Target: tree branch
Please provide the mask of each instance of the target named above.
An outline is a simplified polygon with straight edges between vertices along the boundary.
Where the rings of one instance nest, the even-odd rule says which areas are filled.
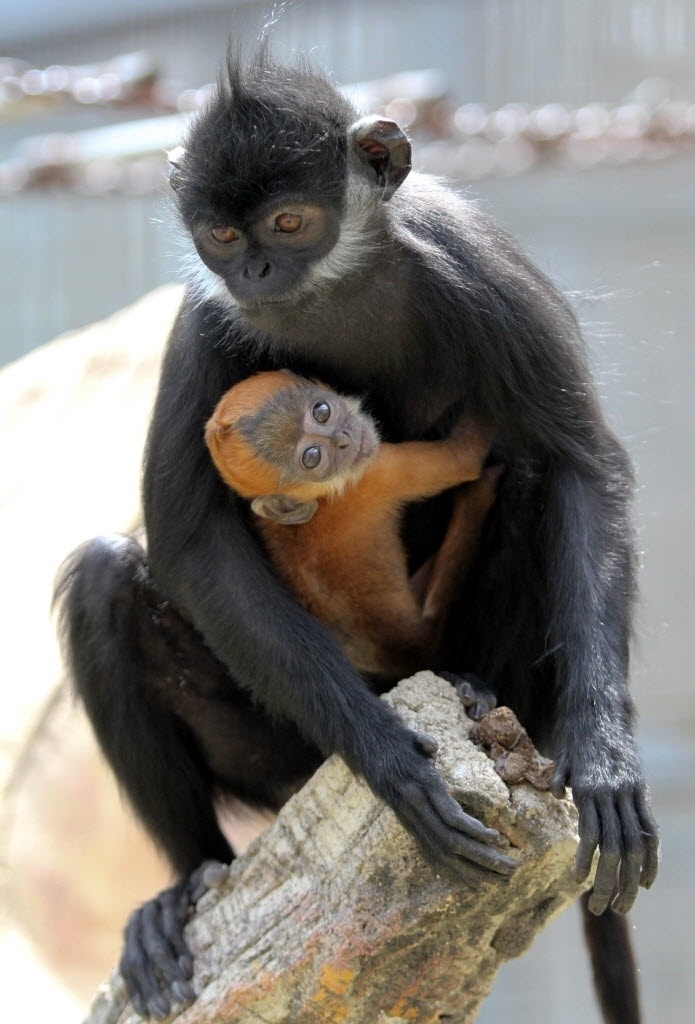
[[[222,1021],[238,1024],[400,1024],[445,1020],[472,1021],[502,962],[521,954],[549,919],[572,902],[582,889],[571,879],[576,840],[574,805],[523,783],[509,789],[496,772],[492,760],[468,739],[472,726],[449,683],[423,671],[385,696],[409,727],[435,736],[440,748],[437,764],[455,797],[469,810],[503,832],[520,864],[510,884],[487,882],[476,891],[465,889],[427,864],[396,818],[337,757],[332,757],[282,810],[276,822],[231,867],[228,879],[202,897],[185,933],[195,956],[196,1002],[175,1015],[176,1024],[211,1024]],[[115,973],[95,1001],[86,1024],[129,1024],[140,1019],[127,1002],[121,979]]]

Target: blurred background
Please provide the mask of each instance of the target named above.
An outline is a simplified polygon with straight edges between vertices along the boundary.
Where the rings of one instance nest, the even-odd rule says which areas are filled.
[[[109,315],[158,286],[181,278],[176,231],[165,196],[165,150],[176,145],[187,116],[201,105],[230,40],[248,51],[270,18],[273,52],[286,59],[302,53],[331,72],[365,110],[382,110],[410,128],[417,167],[453,179],[511,231],[570,296],[582,321],[610,421],[627,443],[637,465],[642,597],[632,685],[640,712],[640,738],[663,838],[663,870],[654,890],[640,896],[632,918],[647,1022],[691,1022],[695,1008],[695,889],[690,871],[695,789],[695,697],[689,680],[695,583],[693,452],[695,280],[695,5],[686,0],[305,0],[271,9],[269,3],[177,0],[60,0],[26,0],[3,9],[0,48],[0,363],[8,364],[58,335]],[[27,750],[9,733],[3,749],[9,782],[2,853],[9,870],[5,939],[0,944],[3,989],[34,1004],[46,993],[53,1021],[74,1020],[110,961],[97,957],[91,972],[66,969],[60,954],[73,939],[17,890],[16,877],[48,856],[37,826],[19,854],[14,842],[18,761]],[[572,911],[551,924],[526,956],[502,969],[479,1022],[598,1024],[577,917]],[[26,687],[35,695],[20,730],[32,736],[51,715],[53,679],[42,679],[25,655],[0,704],[7,724]],[[37,557],[27,531],[51,531],[50,500],[2,540],[8,545],[27,544],[27,560]],[[71,866],[55,859],[39,898],[60,907]],[[12,632],[20,578],[3,570],[3,631]],[[118,924],[107,956],[119,948]],[[161,868],[149,866],[142,878],[155,877]],[[40,567],[48,580],[55,564]],[[49,618],[44,604],[34,614]]]

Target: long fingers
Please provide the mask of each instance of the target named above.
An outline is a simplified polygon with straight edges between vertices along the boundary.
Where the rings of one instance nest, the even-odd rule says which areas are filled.
[[[125,930],[125,942],[120,964],[120,970],[136,1009],[143,1016],[164,1017],[169,1013],[174,1002],[187,1003],[196,997],[189,980],[193,969],[192,957],[183,937],[183,930],[190,908],[190,883],[186,880],[164,891],[132,913]]]
[[[580,841],[576,857],[574,874],[577,881],[582,881],[588,876],[596,848],[600,849],[592,894],[587,905],[592,913],[601,914],[610,906],[618,913],[627,913],[634,903],[640,886],[648,888],[653,882],[658,868],[658,832],[641,786],[626,790],[603,792],[581,796],[578,800]]]
[[[598,813],[593,801],[589,799],[582,802],[579,808],[579,822],[578,827],[580,839],[575,861],[574,872],[574,877],[577,882],[585,881],[589,873],[596,848],[597,849],[600,837]]]
[[[167,995],[160,990],[160,985],[153,966],[153,961],[150,957],[144,932],[143,908],[139,908],[131,915],[125,930],[125,944],[120,963],[120,970],[129,992],[132,1001],[138,1013],[142,1016],[165,1017],[171,1009],[171,1002]]]
[[[448,792],[442,782],[440,786],[429,791],[428,796],[436,814],[451,828],[472,838],[487,843],[499,841],[500,835],[497,830],[486,826],[479,820],[466,812],[461,807]]]
[[[427,779],[427,785],[414,781],[404,789],[396,810],[401,820],[419,841],[430,859],[445,864],[458,875],[466,880],[479,874],[479,869],[496,876],[509,877],[516,868],[516,862],[489,843],[499,843],[500,837],[496,830],[488,828],[463,810],[448,792],[442,779],[435,776]]]
[[[658,829],[644,792],[640,791],[637,795],[636,808],[640,826],[642,838],[645,848],[645,855],[640,882],[641,887],[649,889],[655,880],[658,871],[659,851],[659,840]]]
[[[620,820],[610,797],[601,797],[597,802],[597,809],[600,822],[600,854],[594,880],[593,891],[589,900],[588,907],[591,912],[598,915],[604,912],[610,904],[615,888],[615,883],[618,867],[621,862],[621,852],[624,857],[626,851],[622,850]]]

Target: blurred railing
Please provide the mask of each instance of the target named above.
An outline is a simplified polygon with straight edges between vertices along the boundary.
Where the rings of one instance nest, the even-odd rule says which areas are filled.
[[[107,314],[159,283],[178,277],[176,229],[164,198],[165,149],[177,143],[185,112],[198,107],[223,55],[226,37],[251,49],[269,10],[266,2],[177,4],[163,14],[163,6],[146,0],[117,9],[109,4],[108,23],[99,21],[96,7],[84,16],[84,35],[49,12],[43,20],[27,17],[24,40],[19,34],[17,11],[12,19],[15,58],[0,63],[0,363],[63,331]],[[551,165],[571,169],[666,158],[692,146],[695,136],[695,69],[689,41],[695,38],[695,5],[685,0],[554,0],[442,0],[426,5],[414,0],[304,0],[281,13],[272,31],[272,48],[282,57],[308,52],[342,82],[372,83],[355,90],[365,109],[385,109],[412,127],[418,166],[464,181],[515,175]],[[432,67],[438,71],[401,74],[403,68]],[[116,58],[111,55],[137,47],[139,52]],[[75,67],[75,54],[91,61]]]

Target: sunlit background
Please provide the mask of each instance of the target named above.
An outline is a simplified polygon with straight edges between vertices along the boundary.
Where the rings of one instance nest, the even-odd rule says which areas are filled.
[[[367,109],[386,111],[410,128],[417,167],[454,179],[520,239],[538,263],[569,293],[583,322],[610,420],[629,447],[637,466],[643,599],[632,683],[640,711],[640,737],[663,838],[663,870],[654,891],[642,895],[632,916],[647,1021],[685,1023],[694,1020],[695,889],[692,882],[695,704],[691,681],[695,572],[693,459],[695,279],[695,4],[684,0],[306,0],[273,12],[272,47],[281,58],[307,53]],[[178,242],[165,196],[163,151],[176,144],[189,111],[199,108],[230,40],[248,51],[271,14],[270,3],[175,0],[93,0],[26,0],[3,8],[0,21],[0,362],[7,364],[65,331],[99,320],[179,275]],[[572,911],[551,924],[525,957],[502,969],[479,1022],[598,1024],[577,917]],[[47,965],[59,966],[56,935],[41,935],[33,915],[11,900],[0,970],[11,993],[50,992],[53,1022],[76,1020],[87,995],[85,979],[64,975],[65,989],[53,988]],[[13,665],[3,681],[2,709],[21,699],[22,673]],[[3,537],[4,544],[25,543],[30,531],[51,531],[51,496],[22,537]],[[12,630],[14,580],[3,573],[4,603]],[[60,865],[52,882],[58,903],[65,865]],[[12,763],[19,738],[10,736],[4,752]],[[24,936],[33,936],[40,959],[35,960]],[[46,700],[56,679],[45,679]],[[12,812],[5,815],[11,845]]]

